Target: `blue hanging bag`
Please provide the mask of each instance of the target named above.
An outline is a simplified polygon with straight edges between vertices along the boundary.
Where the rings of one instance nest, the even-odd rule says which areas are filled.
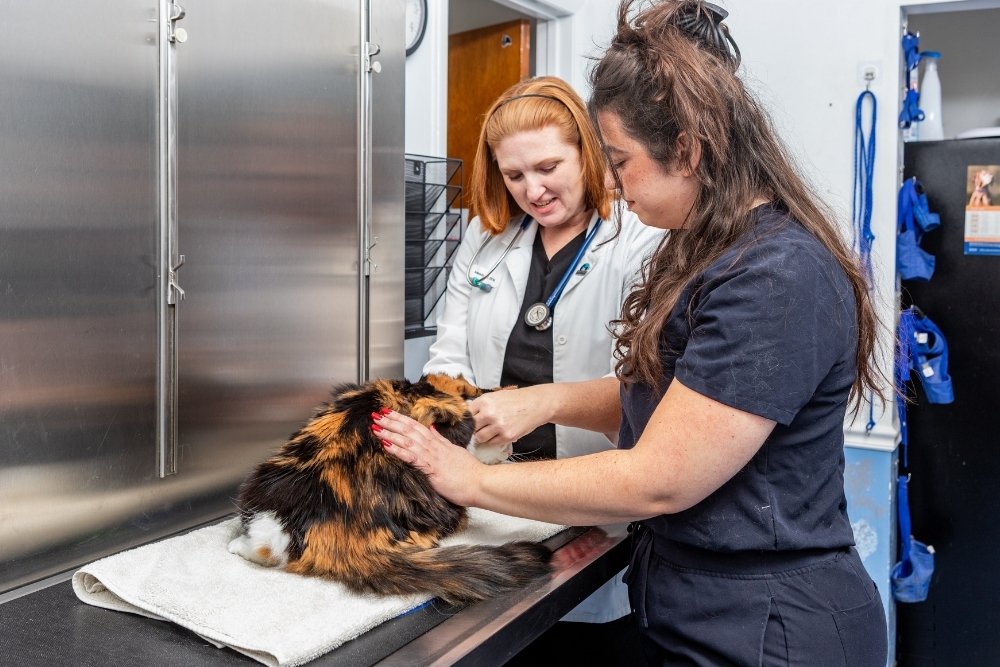
[[[928,402],[934,404],[946,404],[954,402],[954,393],[952,381],[948,371],[948,344],[943,334],[937,325],[918,310],[912,320],[913,336],[911,343],[911,353],[912,369],[917,372]]]
[[[924,601],[928,595],[934,569],[934,552],[933,548],[918,541],[912,537],[908,499],[908,476],[899,476],[897,490],[899,532],[902,551],[901,560],[894,565],[891,572],[891,588],[894,599],[899,602],[912,603]]]
[[[897,272],[902,280],[931,280],[935,267],[935,258],[918,246],[924,230],[917,224],[915,210],[919,204],[916,179],[912,178],[905,181],[899,191],[897,207]],[[924,197],[922,216],[931,229],[940,224],[939,217],[926,209],[926,197]]]

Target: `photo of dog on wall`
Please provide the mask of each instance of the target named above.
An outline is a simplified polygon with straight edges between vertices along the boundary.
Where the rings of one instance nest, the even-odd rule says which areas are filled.
[[[992,190],[998,175],[998,166],[970,166],[968,170],[967,191],[968,202],[967,207],[972,208],[978,208],[993,207],[994,195]]]

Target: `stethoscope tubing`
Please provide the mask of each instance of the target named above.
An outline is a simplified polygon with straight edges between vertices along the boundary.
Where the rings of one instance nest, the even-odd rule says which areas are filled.
[[[588,249],[601,226],[603,220],[598,218],[594,226],[588,233],[583,243],[564,273],[556,287],[544,303],[537,303],[529,308],[525,317],[525,323],[541,331],[547,329],[552,320],[552,313],[555,306],[571,277],[577,270],[580,261]],[[491,239],[484,241],[475,252],[467,270],[467,283],[485,292],[491,291],[492,287],[485,283],[486,279],[499,267],[533,219],[527,213],[523,219],[518,230],[499,257],[488,271],[477,277],[472,277],[472,271],[482,251]]]
[[[583,244],[578,251],[554,291],[544,303],[551,313],[560,297],[570,278],[576,271],[580,261],[592,242],[602,223],[602,219],[598,218],[593,228],[588,234]]]
[[[526,214],[523,219],[517,232],[507,245],[503,252],[490,269],[480,277],[473,278],[472,274],[472,270],[484,248],[488,245],[490,239],[488,239],[481,244],[474,254],[467,271],[467,282],[472,286],[487,292],[492,288],[484,283],[484,282],[501,264],[523,234],[526,229],[532,221],[532,218]]]

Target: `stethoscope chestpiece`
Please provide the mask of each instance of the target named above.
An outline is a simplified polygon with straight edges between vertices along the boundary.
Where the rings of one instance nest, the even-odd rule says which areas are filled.
[[[552,324],[552,320],[550,308],[544,303],[538,302],[529,307],[526,312],[524,318],[525,323],[539,331],[543,331],[549,328]]]

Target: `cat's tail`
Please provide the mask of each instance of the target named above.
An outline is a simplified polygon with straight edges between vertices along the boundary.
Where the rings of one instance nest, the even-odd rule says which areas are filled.
[[[375,581],[367,582],[373,591],[380,594],[396,594],[429,593],[451,604],[456,604],[481,600],[521,587],[550,571],[551,549],[541,544],[524,540],[497,546],[469,545],[442,547],[420,550],[394,552],[389,556],[392,563],[389,571]]]

